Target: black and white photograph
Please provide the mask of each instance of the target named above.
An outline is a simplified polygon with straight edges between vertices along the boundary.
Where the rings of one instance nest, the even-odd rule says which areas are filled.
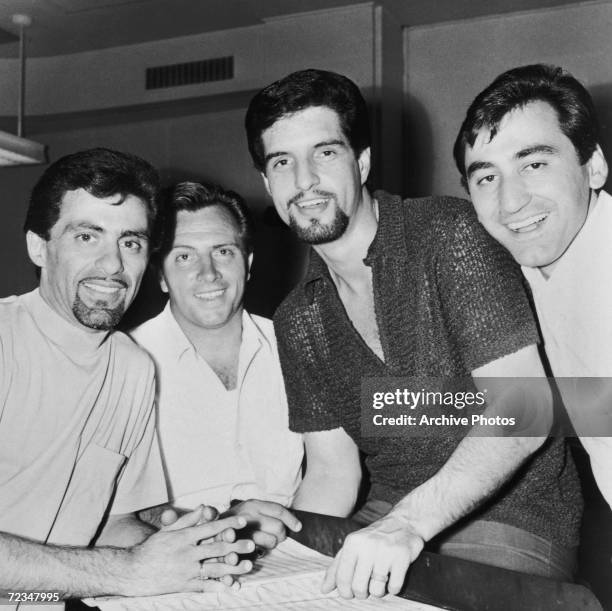
[[[10,610],[115,611],[397,609],[412,611],[612,611],[612,213],[608,158],[612,159],[612,1],[602,0],[0,0],[0,606]]]

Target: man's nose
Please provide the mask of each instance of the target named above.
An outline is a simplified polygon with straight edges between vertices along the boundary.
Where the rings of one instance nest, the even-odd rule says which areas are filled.
[[[220,274],[215,261],[212,255],[210,256],[202,257],[200,267],[198,271],[198,276],[208,282],[212,282],[219,278]]]
[[[307,191],[319,184],[319,178],[316,169],[311,161],[307,160],[296,164],[295,178],[296,184],[297,191]]]
[[[96,264],[97,268],[101,270],[106,276],[111,276],[122,272],[124,268],[121,250],[119,244],[110,244],[105,247],[103,251],[98,258]]]
[[[503,214],[508,216],[521,210],[525,205],[529,203],[531,196],[523,181],[520,177],[507,177],[502,180],[500,190],[500,207]]]

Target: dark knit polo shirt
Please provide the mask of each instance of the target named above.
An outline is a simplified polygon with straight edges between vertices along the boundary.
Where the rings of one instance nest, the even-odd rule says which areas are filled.
[[[371,482],[370,497],[394,503],[434,475],[448,459],[460,440],[458,436],[428,438],[366,437],[361,436],[360,383],[362,376],[432,376],[465,377],[478,367],[540,340],[524,290],[520,270],[508,253],[487,234],[477,220],[469,202],[453,198],[428,198],[405,201],[378,191],[379,225],[365,261],[372,269],[375,312],[384,356],[384,363],[369,349],[348,318],[326,265],[313,250],[306,278],[295,288],[277,310],[274,320],[289,404],[291,429],[300,433],[343,428],[365,454]],[[569,547],[576,545],[583,504],[575,468],[564,440],[551,438],[496,495],[473,513],[471,517],[510,524]]]

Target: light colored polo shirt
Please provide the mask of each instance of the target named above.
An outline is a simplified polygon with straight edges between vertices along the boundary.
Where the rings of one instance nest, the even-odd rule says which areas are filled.
[[[598,377],[612,378],[612,197],[602,190],[579,233],[547,278],[536,268],[523,268],[523,272],[531,287],[545,344],[545,348],[553,373],[557,378]],[[585,448],[589,454],[594,475],[602,493],[612,507],[612,437],[589,437],[589,432],[612,434],[612,397],[602,397],[598,389],[606,388],[595,381],[583,383],[586,391],[575,393],[576,384],[570,380],[561,380],[559,386],[568,412]]]
[[[272,323],[269,319],[242,312],[242,342],[240,347],[237,386],[235,390],[228,391],[208,364],[199,354],[181,329],[167,304],[162,312],[133,331],[133,338],[150,353],[156,363],[157,385],[158,429],[171,500],[177,507],[192,508],[203,502],[224,511],[233,499],[262,499],[290,505],[300,482],[303,447],[302,436],[289,431],[286,396]]]
[[[0,299],[0,531],[27,537],[42,542],[82,546],[89,545],[114,495],[110,511],[114,514],[129,513],[165,501],[167,496],[154,425],[154,370],[150,358],[122,333],[88,332],[71,324],[52,310],[36,290],[23,296]]]

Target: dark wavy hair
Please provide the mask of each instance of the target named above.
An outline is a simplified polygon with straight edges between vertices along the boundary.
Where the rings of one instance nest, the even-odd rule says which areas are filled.
[[[560,67],[542,64],[533,64],[512,69],[500,75],[474,99],[468,110],[455,142],[453,152],[456,165],[462,177],[462,183],[466,185],[465,151],[467,146],[473,146],[479,131],[484,128],[490,131],[490,140],[495,137],[501,121],[505,115],[516,108],[521,108],[534,101],[541,101],[547,103],[555,110],[561,131],[568,137],[574,146],[581,164],[586,163],[592,155],[599,141],[599,126],[593,102],[590,95],[582,84],[570,74]]]
[[[32,231],[44,239],[49,240],[51,230],[60,216],[62,200],[66,192],[82,188],[95,197],[104,198],[119,194],[121,198],[117,204],[121,204],[129,195],[140,198],[145,204],[153,249],[157,232],[156,224],[160,186],[158,171],[146,161],[134,155],[103,148],[95,148],[82,151],[62,157],[47,168],[33,188],[24,225],[24,231]]]
[[[186,182],[179,182],[166,190],[163,195],[160,247],[154,255],[152,261],[154,265],[161,269],[164,260],[171,250],[174,242],[178,211],[194,212],[212,206],[219,206],[224,209],[232,216],[238,228],[242,249],[246,257],[253,252],[253,245],[254,223],[251,213],[242,197],[236,193],[211,183]]]
[[[256,169],[265,173],[265,156],[261,134],[279,119],[309,107],[327,107],[337,112],[342,130],[357,157],[370,145],[370,131],[367,107],[364,99],[357,85],[345,76],[332,72],[314,69],[307,69],[292,73],[266,87],[254,96],[249,105],[245,119],[248,147]]]

